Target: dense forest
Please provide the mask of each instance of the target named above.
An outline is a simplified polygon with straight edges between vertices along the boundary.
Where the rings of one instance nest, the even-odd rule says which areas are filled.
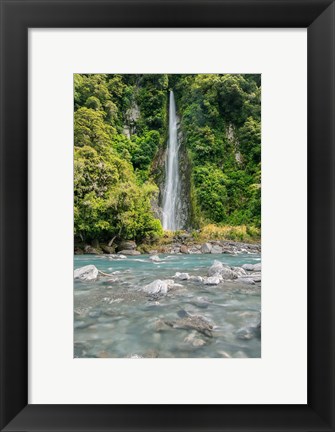
[[[196,230],[210,224],[218,226],[234,226],[245,225],[250,230],[260,228],[261,218],[261,75],[204,74],[192,75],[149,75],[75,74],[74,79],[74,220],[75,236],[85,242],[108,240],[112,238],[133,239],[139,242],[155,240],[163,235],[160,215],[164,185],[164,163],[168,134],[169,90],[173,89],[175,95],[179,125],[178,134],[181,144],[181,171],[187,185],[187,192],[184,198],[189,210],[186,229]]]

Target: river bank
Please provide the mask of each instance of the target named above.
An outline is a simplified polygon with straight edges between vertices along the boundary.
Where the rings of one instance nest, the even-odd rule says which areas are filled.
[[[133,241],[125,241],[121,242],[117,245],[110,245],[97,242],[90,244],[76,243],[74,250],[75,255],[81,255],[85,254],[90,255],[115,254],[120,254],[130,256],[145,254],[155,254],[159,253],[176,254],[231,254],[233,255],[242,253],[261,254],[261,242],[255,242],[251,243],[221,240],[209,240],[202,242],[197,242],[186,237],[178,238],[164,244],[160,243],[150,245],[146,244],[138,245]]]

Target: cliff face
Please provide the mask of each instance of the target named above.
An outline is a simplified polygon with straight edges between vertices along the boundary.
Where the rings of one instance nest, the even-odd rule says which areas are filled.
[[[191,196],[192,186],[192,171],[191,164],[185,140],[183,139],[183,135],[180,128],[180,122],[179,124],[178,135],[178,139],[180,144],[179,153],[179,165],[180,187],[179,211],[179,215],[180,227],[183,229],[188,229],[192,228],[193,224],[193,213]]]

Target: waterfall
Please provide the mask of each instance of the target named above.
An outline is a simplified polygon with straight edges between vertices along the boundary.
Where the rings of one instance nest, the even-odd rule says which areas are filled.
[[[170,91],[169,106],[169,134],[166,163],[165,166],[166,176],[163,205],[163,229],[175,231],[175,230],[179,229],[178,206],[178,200],[180,192],[179,183],[179,157],[178,153],[179,149],[177,135],[177,130],[176,107],[173,91]]]

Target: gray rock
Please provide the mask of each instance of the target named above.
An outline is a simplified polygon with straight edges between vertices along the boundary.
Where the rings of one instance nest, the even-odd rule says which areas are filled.
[[[210,253],[211,253],[212,247],[213,246],[209,243],[204,243],[201,247],[201,253],[205,254]]]
[[[98,269],[93,265],[88,265],[74,270],[74,279],[79,279],[85,281],[91,280],[95,280],[98,276]]]
[[[239,277],[242,276],[247,275],[246,271],[241,267],[232,267],[232,269]]]
[[[229,279],[234,279],[238,277],[237,273],[233,271],[230,267],[224,264],[219,261],[215,260],[213,264],[209,269],[208,271],[208,275],[209,277],[214,276],[221,276],[223,280],[224,279],[226,280]]]
[[[185,245],[181,245],[180,250],[181,253],[185,254],[189,254],[189,251],[187,246]]]
[[[161,260],[158,255],[153,255],[149,257],[150,261],[155,262],[160,262]]]
[[[199,250],[197,247],[192,247],[190,248],[189,249],[189,254],[201,254],[200,248]]]
[[[89,245],[86,245],[84,248],[84,253],[87,254],[91,254],[98,255],[96,254],[101,254],[103,253],[99,250]]]
[[[253,279],[256,282],[261,282],[261,273],[259,272],[255,273],[253,273],[248,276]]]
[[[174,281],[172,280],[160,280],[158,279],[147,285],[143,287],[143,291],[149,294],[161,294],[166,295],[169,289],[170,288],[174,285]]]
[[[120,243],[117,248],[118,251],[127,250],[135,250],[137,246],[135,241],[124,241]]]
[[[211,276],[204,279],[204,284],[207,285],[217,285],[221,283],[223,279],[222,278],[220,275],[214,275],[216,276]]]
[[[190,279],[190,275],[187,273],[183,273],[177,272],[174,276],[175,279],[183,280],[187,280]]]
[[[242,267],[244,270],[256,272],[260,272],[261,270],[261,264],[259,263],[255,264],[246,264],[242,265]]]
[[[223,249],[222,247],[218,245],[214,245],[212,248],[210,253],[213,254],[222,254]]]

